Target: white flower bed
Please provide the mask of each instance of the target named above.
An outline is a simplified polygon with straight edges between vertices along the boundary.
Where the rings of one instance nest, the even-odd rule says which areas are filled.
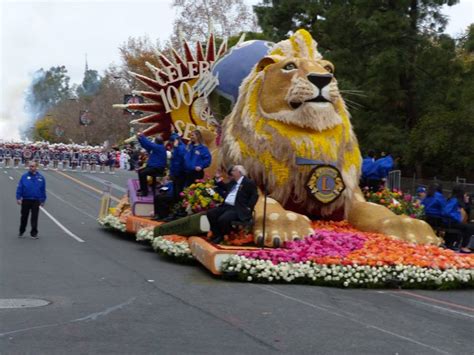
[[[178,260],[179,261],[191,261],[195,260],[194,256],[192,255],[191,251],[187,242],[179,242],[175,243],[166,239],[161,236],[157,236],[159,237],[154,238],[152,242],[152,246],[155,251]]]
[[[464,288],[474,288],[474,269],[451,269],[443,270],[401,265],[393,266],[328,265],[323,265],[308,261],[304,263],[286,263],[274,264],[270,261],[266,260],[249,259],[242,256],[234,255],[223,261],[222,268],[223,273],[231,277],[236,277],[241,280],[246,281],[292,283],[301,283],[345,287],[371,287],[376,288],[391,287],[439,289]]]
[[[108,215],[102,219],[98,219],[99,224],[100,224],[105,227],[121,231],[122,232],[126,232],[126,225],[119,218],[110,214]]]
[[[136,234],[136,241],[147,241],[152,242],[154,238],[153,229],[153,227],[149,227],[147,228],[143,228],[139,230]]]

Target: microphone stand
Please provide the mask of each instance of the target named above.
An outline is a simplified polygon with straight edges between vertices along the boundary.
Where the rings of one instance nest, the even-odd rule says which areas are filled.
[[[266,221],[266,217],[267,197],[268,192],[267,187],[266,174],[265,167],[263,172],[264,194],[264,198],[263,213],[262,232],[263,235],[261,245],[262,249],[264,248],[265,244]]]

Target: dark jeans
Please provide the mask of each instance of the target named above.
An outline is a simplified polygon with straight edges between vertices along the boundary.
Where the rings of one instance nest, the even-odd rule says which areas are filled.
[[[474,234],[474,224],[467,223],[451,222],[450,222],[448,226],[450,228],[456,229],[460,231],[462,235],[462,239],[460,247],[463,248],[467,247],[469,243],[470,239]]]
[[[149,176],[160,176],[160,177],[164,175],[164,168],[146,167],[145,167],[138,172],[140,188],[141,192],[145,195],[147,195],[148,191],[147,178]]]
[[[179,195],[183,190],[185,185],[186,177],[185,175],[182,175],[178,176],[174,176],[172,177],[173,185],[173,192],[174,202],[180,201],[179,200],[180,196]]]
[[[38,200],[22,200],[21,209],[21,221],[19,233],[22,234],[25,232],[28,222],[28,218],[31,210],[31,236],[36,236],[38,233],[37,224],[38,226],[38,217],[39,213],[40,201]]]
[[[166,193],[160,193],[154,197],[154,213],[156,218],[162,219],[167,218],[170,213],[171,208],[173,203],[173,198]]]
[[[187,172],[185,178],[185,187],[186,187],[192,184],[198,179],[203,179],[204,175],[204,170],[200,170],[202,171],[195,171]]]
[[[207,216],[210,223],[210,227],[214,238],[222,238],[226,235],[230,233],[231,229],[232,229],[231,222],[239,219],[237,211],[234,206],[226,205],[221,206],[207,211]]]

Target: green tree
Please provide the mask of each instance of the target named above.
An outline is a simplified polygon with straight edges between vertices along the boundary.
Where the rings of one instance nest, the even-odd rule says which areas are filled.
[[[300,27],[310,31],[318,42],[319,49],[326,58],[334,62],[340,89],[351,109],[353,123],[363,149],[387,150],[412,158],[413,145],[405,144],[412,131],[433,111],[442,112],[456,108],[466,78],[461,75],[463,69],[457,60],[455,41],[442,33],[447,22],[441,11],[442,6],[457,4],[457,0],[383,0],[379,1],[357,0],[340,1],[318,0],[308,1],[286,0],[263,0],[254,10],[264,34],[279,41]],[[418,162],[407,159],[411,165]]]
[[[97,71],[96,70],[86,69],[84,75],[83,81],[81,85],[77,88],[76,92],[78,96],[92,96],[96,94],[100,87],[101,79]]]
[[[69,85],[70,78],[67,74],[67,70],[65,66],[55,66],[45,71],[42,67],[33,74],[33,79],[26,93],[25,101],[26,103],[25,107],[31,118],[35,120],[43,116],[51,108],[58,104],[62,100],[67,99],[71,96],[71,91]]]
[[[51,116],[47,115],[47,116],[37,120],[34,125],[32,136],[33,140],[38,141],[44,141],[55,142],[54,128],[56,124],[56,120]]]

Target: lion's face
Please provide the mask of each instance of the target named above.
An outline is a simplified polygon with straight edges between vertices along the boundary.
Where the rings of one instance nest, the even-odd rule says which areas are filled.
[[[322,131],[333,127],[341,123],[341,118],[334,106],[340,95],[334,75],[334,67],[332,63],[324,60],[313,61],[303,58],[286,58],[280,61],[271,57],[265,57],[257,66],[257,70],[264,71],[263,79],[260,97],[260,108],[262,115],[267,118],[293,125],[318,131]]]

